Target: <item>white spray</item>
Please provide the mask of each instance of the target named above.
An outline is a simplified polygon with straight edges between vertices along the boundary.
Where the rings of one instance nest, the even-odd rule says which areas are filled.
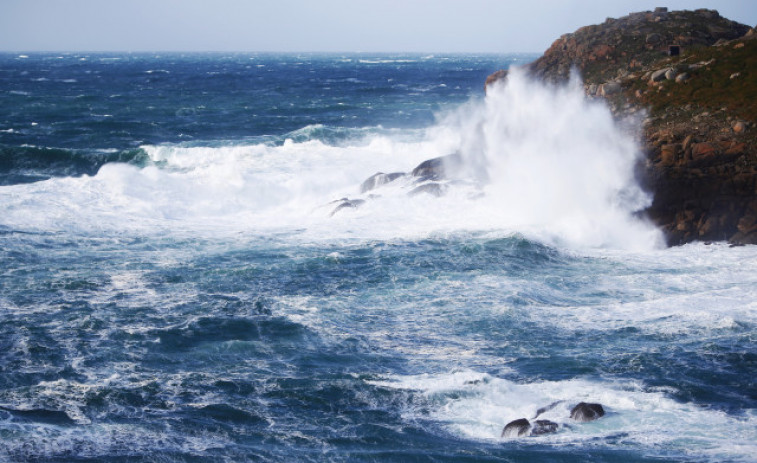
[[[572,246],[587,247],[649,248],[661,244],[660,233],[634,215],[651,203],[651,197],[642,191],[634,177],[634,166],[639,160],[640,152],[632,132],[616,122],[606,105],[585,98],[578,78],[563,86],[553,86],[530,80],[521,69],[512,69],[506,81],[491,86],[483,104],[470,106],[448,117],[439,131],[458,131],[461,152],[474,169],[486,166],[489,176],[485,201],[499,226]]]
[[[637,186],[632,173],[640,155],[632,135],[620,129],[604,104],[586,100],[577,82],[559,88],[528,80],[521,71],[512,70],[505,84],[493,86],[485,99],[473,100],[444,117],[439,124],[424,131],[411,130],[377,134],[364,129],[353,139],[336,147],[314,139],[273,146],[264,144],[192,147],[172,145],[144,147],[156,165],[143,168],[115,164],[105,165],[95,177],[61,178],[33,184],[0,188],[0,224],[12,228],[127,230],[213,234],[242,233],[258,236],[272,230],[295,230],[307,240],[417,238],[433,233],[468,231],[518,234],[557,245],[578,248],[650,249],[660,244],[659,232],[633,215],[649,204],[650,198]],[[457,151],[464,156],[463,175],[478,174],[474,182],[452,182],[444,198],[408,194],[418,180],[408,177],[361,196],[359,184],[375,172],[411,171],[421,161]],[[366,199],[361,208],[346,210],[330,217],[334,207],[328,203],[343,197]],[[480,173],[485,170],[489,180],[483,181]]]

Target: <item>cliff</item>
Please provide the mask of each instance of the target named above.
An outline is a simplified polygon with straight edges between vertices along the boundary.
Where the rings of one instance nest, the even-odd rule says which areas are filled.
[[[757,33],[749,27],[723,18],[714,10],[674,11],[659,8],[654,11],[634,13],[622,18],[606,20],[603,24],[584,27],[558,38],[543,55],[527,67],[535,77],[555,82],[567,79],[573,68],[582,75],[587,98],[604,98],[619,119],[637,112],[645,116],[642,137],[645,159],[639,170],[641,181],[654,194],[654,201],[645,214],[663,230],[670,246],[695,241],[728,241],[735,244],[757,244]],[[487,84],[505,77],[507,73],[499,72],[489,77]]]

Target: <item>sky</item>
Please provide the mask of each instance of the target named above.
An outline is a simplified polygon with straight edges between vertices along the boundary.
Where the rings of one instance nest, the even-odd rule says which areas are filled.
[[[261,52],[416,52],[477,53],[542,52],[559,36],[585,25],[602,23],[608,17],[616,18],[632,12],[649,10],[666,5],[670,10],[706,8],[716,9],[725,17],[753,26],[757,25],[757,0],[661,1],[633,0],[235,0],[0,0],[0,51],[21,52],[46,51],[238,51]]]

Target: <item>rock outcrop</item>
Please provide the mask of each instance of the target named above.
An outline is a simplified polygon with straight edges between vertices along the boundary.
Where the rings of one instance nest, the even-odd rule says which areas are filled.
[[[558,423],[545,419],[537,420],[536,418],[540,415],[551,410],[556,406],[564,402],[558,401],[539,409],[536,413],[533,425],[527,418],[522,418],[511,421],[505,425],[500,436],[506,438],[514,438],[528,436],[540,436],[557,432],[560,426]],[[580,402],[571,409],[570,418],[575,421],[582,423],[596,420],[605,415],[605,411],[603,407],[600,403],[592,403]]]
[[[379,172],[366,179],[360,186],[361,195],[370,192],[393,182],[399,182],[399,179],[405,179],[405,183],[400,185],[411,189],[407,194],[411,197],[422,195],[429,195],[435,197],[441,197],[445,195],[450,187],[449,183],[454,180],[463,166],[463,161],[460,152],[433,158],[424,161],[417,166],[409,174],[402,172],[387,173]],[[362,198],[343,198],[333,201],[328,205],[334,205],[330,215],[332,217],[341,211],[359,208],[365,204],[367,200],[378,197],[372,193]]]
[[[646,116],[641,139],[646,158],[637,171],[641,181],[654,195],[653,203],[644,213],[663,230],[670,246],[695,241],[728,241],[735,244],[757,244],[757,43],[755,30],[724,18],[714,10],[675,11],[659,8],[654,11],[634,13],[622,18],[606,20],[603,24],[584,27],[561,37],[537,60],[528,65],[528,71],[536,77],[554,82],[567,80],[573,68],[582,75],[587,98],[604,98],[618,119],[635,113]],[[507,76],[501,72],[490,75],[487,85]]]
[[[598,403],[589,403],[581,402],[573,407],[570,414],[571,419],[580,422],[586,422],[593,421],[605,415],[604,407]]]
[[[658,8],[653,11],[633,13],[618,19],[608,18],[603,24],[586,26],[558,38],[543,55],[529,66],[535,76],[552,81],[559,81],[568,77],[572,67],[577,68],[585,79],[594,82],[607,82],[617,78],[620,72],[632,72],[640,70],[658,61],[662,55],[670,53],[672,45],[684,50],[699,46],[710,46],[721,40],[733,40],[741,37],[749,31],[749,27],[722,17],[715,10],[677,11],[668,12],[666,8]]]

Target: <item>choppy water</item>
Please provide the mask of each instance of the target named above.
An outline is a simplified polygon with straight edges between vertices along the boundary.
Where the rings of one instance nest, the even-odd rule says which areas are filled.
[[[53,55],[0,55],[0,461],[754,461],[757,448],[756,403],[757,249],[698,244],[662,250],[657,232],[634,213],[650,201],[632,179],[637,158],[632,121],[619,128],[600,104],[586,102],[573,88],[544,88],[518,76],[483,99],[482,83],[488,73],[531,56],[208,55]],[[423,160],[459,151],[472,172],[484,165],[488,179],[477,183],[464,176],[450,184],[447,196],[407,195],[416,182],[408,177],[363,194],[359,184],[375,172],[409,171]],[[503,425],[558,401],[543,417],[561,425],[554,435],[501,439]],[[608,414],[583,425],[569,420],[570,407],[580,401],[602,402]],[[332,199],[365,198],[365,205],[332,215]]]

